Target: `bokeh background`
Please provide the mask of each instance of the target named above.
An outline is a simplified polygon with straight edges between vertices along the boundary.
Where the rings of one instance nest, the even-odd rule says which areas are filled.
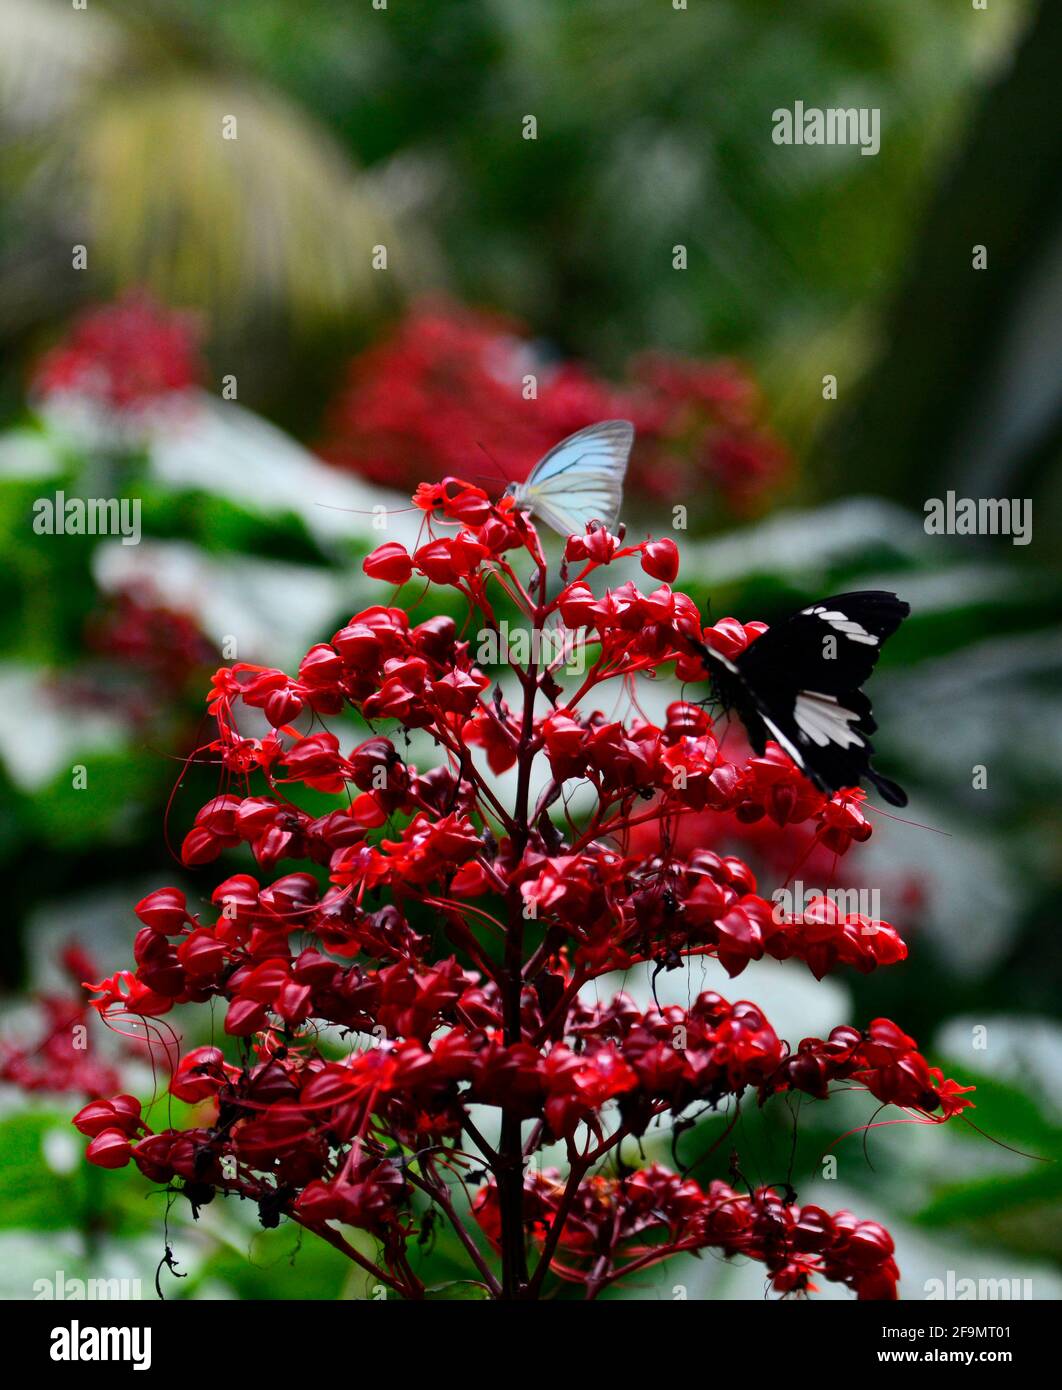
[[[928,1279],[1016,1280],[1037,1299],[1062,1294],[1062,1029],[1059,1025],[1062,716],[1062,126],[1056,118],[1062,6],[1020,0],[809,0],[795,8],[757,0],[491,0],[395,0],[384,10],[340,0],[90,0],[0,0],[0,574],[0,867],[7,900],[0,950],[0,1293],[27,1298],[36,1278],[126,1276],[151,1286],[164,1246],[165,1202],[135,1176],[88,1169],[67,1118],[87,1094],[114,1081],[147,1096],[154,1083],[143,1052],[86,1020],[76,982],[129,964],[136,899],[163,882],[204,887],[174,865],[163,830],[168,804],[197,734],[208,673],[225,658],[288,665],[376,596],[359,559],[380,540],[371,509],[404,506],[415,482],[454,471],[486,483],[520,475],[561,435],[603,416],[628,413],[640,427],[624,515],[633,534],[668,530],[674,500],[690,513],[681,582],[716,617],[767,618],[844,587],[895,587],[915,609],[874,677],[883,764],[912,790],[905,821],[883,819],[851,868],[912,943],[909,962],[876,976],[816,983],[798,968],[758,965],[725,993],[754,998],[790,1039],[883,1014],[895,1017],[948,1072],[978,1085],[976,1125],[874,1127],[865,1095],[802,1111],[792,1175],[802,1198],[880,1218],[897,1238],[905,1297],[924,1298]],[[186,1279],[166,1278],[167,1297],[363,1297],[341,1259],[216,1203],[195,1226],[186,1210],[170,1211],[168,1236]],[[881,149],[774,146],[770,113],[795,103],[881,108]],[[142,541],[33,534],[33,501],[57,493],[142,499]],[[925,535],[923,506],[947,493],[1033,500],[1033,541]],[[763,1297],[756,1270],[694,1260],[666,1265],[625,1297]],[[751,1181],[782,1181],[791,1162],[792,1114],[783,1106],[745,1115],[737,1140]],[[205,790],[191,773],[173,798],[169,828],[179,841]],[[461,1263],[443,1235],[419,1255],[444,1278]],[[666,985],[682,996],[721,982],[700,968]],[[681,1138],[685,1158],[709,1148],[721,1120]],[[725,1146],[697,1175],[726,1176]],[[90,1047],[71,1051],[71,1028],[85,1022]]]

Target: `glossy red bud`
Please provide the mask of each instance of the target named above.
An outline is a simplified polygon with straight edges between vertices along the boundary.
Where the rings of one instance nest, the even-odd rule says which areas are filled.
[[[679,570],[679,552],[675,542],[666,537],[645,543],[642,548],[641,567],[647,574],[666,583],[674,582]]]
[[[87,1160],[97,1166],[109,1169],[116,1169],[126,1166],[132,1156],[132,1146],[127,1135],[121,1129],[115,1128],[103,1129],[91,1142],[86,1152]]]
[[[411,577],[413,569],[412,560],[404,546],[397,542],[387,542],[379,547],[364,559],[362,568],[365,574],[371,578],[398,585],[404,584]]]
[[[185,894],[175,887],[165,887],[156,890],[144,897],[136,906],[134,910],[140,921],[153,930],[162,934],[175,935],[181,932],[188,918]]]

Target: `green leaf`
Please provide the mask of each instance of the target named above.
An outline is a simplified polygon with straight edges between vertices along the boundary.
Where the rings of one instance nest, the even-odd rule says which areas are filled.
[[[249,1224],[254,1208],[241,1212],[238,1203],[218,1197],[214,1200],[225,1204],[217,1214],[232,1229],[232,1239],[218,1248],[191,1280],[174,1287],[173,1296],[194,1299],[205,1286],[227,1285],[240,1299],[313,1300],[334,1300],[344,1297],[371,1298],[367,1277],[329,1244],[287,1221],[277,1230],[263,1230]]]
[[[172,769],[160,758],[146,757],[142,749],[88,752],[82,758],[87,770],[87,786],[81,790],[72,790],[70,770],[36,792],[30,812],[36,833],[52,844],[75,847],[126,837],[149,808],[155,807],[163,796],[167,780],[173,777]]]
[[[487,1286],[475,1281],[455,1280],[427,1289],[426,1296],[429,1300],[442,1301],[487,1301],[492,1297]]]
[[[151,1188],[134,1167],[106,1173],[81,1159],[70,1172],[56,1171],[45,1158],[45,1140],[52,1131],[70,1136],[80,1149],[85,1142],[71,1126],[69,1114],[34,1110],[13,1115],[0,1123],[0,1149],[5,1157],[0,1169],[0,1229],[61,1230],[76,1222],[82,1229],[130,1234],[149,1229],[162,1218],[162,1205],[147,1198]]]
[[[1062,1198],[1062,1163],[1053,1160],[1036,1164],[1034,1170],[1012,1176],[995,1175],[942,1188],[916,1217],[920,1225],[941,1226],[973,1221],[991,1224],[1002,1216],[1021,1208],[1058,1203]]]

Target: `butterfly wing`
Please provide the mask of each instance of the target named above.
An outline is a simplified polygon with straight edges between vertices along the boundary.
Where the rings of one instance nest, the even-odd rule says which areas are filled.
[[[626,420],[610,420],[590,426],[561,441],[536,464],[526,482],[512,489],[516,505],[529,510],[563,536],[584,533],[588,522],[598,521],[612,531],[617,524],[622,503],[624,478],[634,437],[634,426]]]
[[[775,673],[795,673],[810,677],[800,685],[837,695],[860,688],[871,675],[884,642],[910,613],[909,605],[886,591],[865,591],[835,595],[807,607],[770,629],[746,649],[736,662],[750,684],[757,685]]]
[[[873,671],[882,645],[910,612],[909,605],[885,590],[840,594],[816,603],[772,627],[724,669],[715,655],[708,665],[724,699],[735,707],[747,729],[754,750],[762,754],[767,739],[773,737],[816,785],[830,793],[868,778],[892,805],[905,805],[907,799],[901,788],[872,769],[872,735],[876,730],[871,704],[861,687]]]

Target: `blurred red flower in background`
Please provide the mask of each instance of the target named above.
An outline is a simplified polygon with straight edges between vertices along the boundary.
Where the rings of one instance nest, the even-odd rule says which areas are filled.
[[[326,417],[320,451],[325,459],[382,485],[413,488],[419,481],[474,474],[499,485],[524,479],[538,459],[562,438],[598,420],[619,417],[632,419],[638,432],[628,475],[628,490],[646,503],[663,505],[680,496],[693,513],[703,509],[738,517],[755,513],[791,470],[788,452],[769,428],[761,394],[745,368],[732,360],[692,360],[656,352],[631,358],[618,384],[605,380],[581,362],[556,360],[542,351],[519,320],[442,301],[416,304],[389,334],[354,358]],[[116,435],[121,444],[142,413],[197,386],[205,377],[192,316],[166,308],[141,291],[92,309],[77,318],[65,339],[39,359],[31,380],[31,396],[71,424]]]
[[[67,394],[88,397],[100,405],[119,412],[136,409],[171,393],[184,391],[201,382],[204,372],[191,316],[168,309],[143,292],[135,292],[110,305],[94,306],[77,318],[66,337],[38,361],[31,380],[31,394],[42,399]]]
[[[105,606],[91,616],[86,626],[86,642],[89,650],[107,660],[140,672],[149,681],[172,693],[183,691],[191,676],[216,659],[216,647],[203,633],[192,615],[168,606],[149,588],[123,588],[106,597]]]
[[[39,1023],[38,1035],[29,1042],[0,1040],[0,1080],[32,1093],[77,1094],[94,1097],[115,1091],[120,1084],[120,1074],[111,1061],[101,1055],[97,1037],[88,1047],[90,1030],[99,1031],[99,1025],[79,983],[96,972],[95,964],[78,945],[70,942],[61,952],[59,962],[68,982],[68,992],[51,991],[39,994],[34,1001]]]
[[[83,629],[84,650],[80,660],[46,679],[51,697],[74,710],[99,709],[139,726],[155,724],[166,717],[190,712],[182,703],[217,659],[217,649],[192,615],[163,603],[152,585],[137,585],[99,595],[99,606],[87,616]]]
[[[616,417],[630,418],[638,430],[627,486],[650,503],[685,497],[695,504],[708,482],[731,513],[751,512],[790,467],[787,452],[765,424],[762,396],[744,369],[732,361],[693,361],[656,353],[633,358],[620,385],[604,381],[579,362],[552,362],[541,354],[519,321],[436,301],[415,307],[388,337],[356,357],[329,412],[321,452],[326,459],[382,484],[413,487],[420,479],[479,473],[482,481],[522,481],[538,459],[563,437],[596,421]]]
[[[706,482],[715,489],[735,515],[754,512],[771,488],[781,482],[791,463],[783,446],[764,424],[764,405],[759,391],[745,369],[732,360],[698,361],[655,353],[636,357],[630,365],[631,418],[637,426],[640,441],[632,458],[631,484],[648,498],[670,505],[676,497],[694,499]]]

